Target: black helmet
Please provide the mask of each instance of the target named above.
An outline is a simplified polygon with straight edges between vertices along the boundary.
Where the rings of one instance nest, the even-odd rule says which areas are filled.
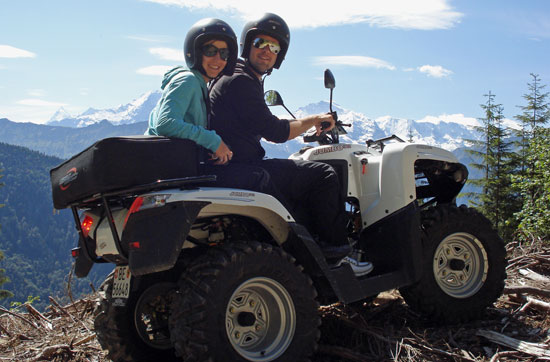
[[[265,34],[271,36],[279,41],[281,49],[274,64],[274,68],[278,69],[284,59],[289,46],[290,38],[290,32],[286,23],[282,18],[275,14],[270,13],[266,13],[257,20],[248,22],[243,29],[240,40],[241,52],[240,56],[245,59],[248,59],[252,40],[259,34]]]
[[[205,43],[213,39],[217,39],[226,41],[230,54],[222,74],[232,75],[234,70],[237,58],[237,38],[232,28],[227,23],[222,20],[213,18],[205,18],[194,24],[187,33],[184,44],[184,53],[187,66],[191,69],[195,69],[201,71],[204,75],[204,70],[202,67],[202,56],[200,48]]]

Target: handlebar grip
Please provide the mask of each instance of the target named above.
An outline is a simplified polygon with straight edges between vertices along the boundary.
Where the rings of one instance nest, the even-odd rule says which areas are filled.
[[[326,121],[322,122],[321,123],[321,129],[323,130],[329,127],[330,126],[330,122]]]

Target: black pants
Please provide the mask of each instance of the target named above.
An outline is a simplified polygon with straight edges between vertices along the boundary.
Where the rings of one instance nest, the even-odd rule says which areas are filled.
[[[339,245],[347,243],[346,220],[341,188],[338,176],[333,167],[327,164],[320,162],[284,159],[267,159],[249,163],[267,171],[270,177],[270,182],[275,188],[276,194],[272,194],[288,206],[296,221],[306,226],[312,235],[317,235],[320,241],[328,244]]]
[[[278,199],[288,210],[290,206],[286,202],[284,197],[279,191],[272,181],[270,174],[264,169],[256,165],[240,163],[230,163],[226,165],[219,165],[205,164],[201,165],[200,170],[203,175],[216,175],[216,181],[206,183],[202,186],[236,188],[259,192],[271,195]]]

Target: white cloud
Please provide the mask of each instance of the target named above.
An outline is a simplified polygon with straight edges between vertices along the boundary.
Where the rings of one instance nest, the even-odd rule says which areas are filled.
[[[129,36],[125,36],[125,38],[139,41],[148,42],[158,42],[162,43],[170,41],[169,40],[167,36],[144,35],[127,35]]]
[[[150,48],[149,51],[152,54],[160,58],[160,59],[179,62],[184,62],[185,60],[184,56],[183,51],[182,49],[166,48],[158,47],[156,48]]]
[[[79,90],[79,94],[83,96],[85,96],[89,95],[89,90],[91,89],[87,88],[80,88]]]
[[[360,67],[378,68],[379,69],[381,68],[391,70],[396,70],[395,66],[383,60],[365,56],[321,56],[319,57],[315,57],[314,60],[315,64],[320,65],[344,65]]]
[[[429,65],[425,65],[418,67],[418,69],[421,73],[424,73],[431,77],[440,78],[447,77],[454,73],[451,71],[446,69],[439,65],[435,66]]]
[[[355,23],[365,23],[380,27],[391,28],[432,30],[433,29],[446,29],[452,27],[459,22],[463,14],[453,10],[448,0],[372,0],[368,1],[346,0],[340,0],[336,3],[328,0],[280,0],[274,5],[275,9],[270,9],[265,2],[254,0],[233,0],[230,5],[227,0],[141,0],[160,4],[177,6],[194,10],[219,10],[235,14],[244,20],[253,19],[265,12],[274,12],[284,18],[291,28],[332,26]]]
[[[39,99],[24,99],[16,102],[18,104],[26,106],[41,107],[58,107],[65,106],[68,104],[56,102],[52,102]]]
[[[1,45],[0,43],[0,58],[33,58],[37,55],[29,51],[13,47],[14,46],[5,45]]]
[[[164,75],[172,66],[156,65],[158,66],[152,66],[141,68],[136,71],[139,74],[145,75],[160,76]]]
[[[43,97],[45,95],[45,91],[42,89],[32,89],[28,91],[28,94],[33,97]]]

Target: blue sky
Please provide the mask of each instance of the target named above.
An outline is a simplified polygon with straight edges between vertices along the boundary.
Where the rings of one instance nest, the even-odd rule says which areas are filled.
[[[550,0],[382,0],[294,1],[280,0],[273,2],[242,0],[223,1],[211,0],[0,0],[0,117],[19,122],[45,123],[61,105],[74,116],[90,107],[101,109],[127,103],[145,93],[159,88],[164,69],[183,62],[182,44],[187,31],[194,22],[205,17],[218,17],[228,22],[239,36],[246,21],[264,12],[274,12],[286,19],[291,28],[291,46],[282,67],[266,79],[265,88],[279,90],[290,110],[328,98],[329,92],[323,88],[322,75],[325,68],[330,68],[336,77],[334,101],[344,107],[375,118],[387,115],[399,118],[420,119],[430,116],[482,117],[480,104],[485,102],[483,95],[490,91],[496,95],[496,102],[503,104],[505,117],[512,118],[521,111],[516,106],[525,104],[522,95],[526,93],[531,73],[539,74],[543,84],[550,84]]]

